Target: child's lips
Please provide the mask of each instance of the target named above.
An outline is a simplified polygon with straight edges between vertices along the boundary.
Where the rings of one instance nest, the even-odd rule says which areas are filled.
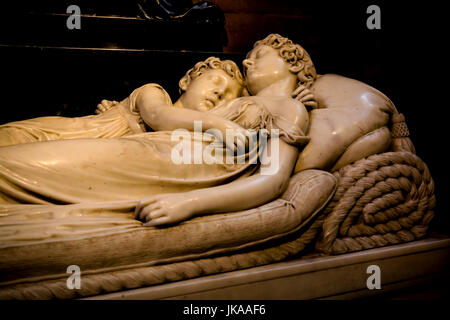
[[[205,101],[207,105],[207,107],[212,108],[215,106],[215,102],[209,99],[206,99]]]

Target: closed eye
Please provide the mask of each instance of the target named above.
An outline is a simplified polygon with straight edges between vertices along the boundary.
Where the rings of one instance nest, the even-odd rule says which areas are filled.
[[[262,47],[257,51],[256,56],[258,58],[259,58],[263,56],[264,56],[265,53],[267,53],[266,47]]]

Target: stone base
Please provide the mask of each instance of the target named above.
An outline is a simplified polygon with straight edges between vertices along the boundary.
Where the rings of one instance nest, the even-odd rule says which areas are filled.
[[[336,256],[318,257],[307,257],[260,267],[198,278],[189,280],[95,296],[86,299],[219,299],[280,299],[284,300],[301,299],[353,299],[389,293],[392,297],[392,292],[412,292],[422,284],[437,283],[449,278],[450,252],[450,239],[449,235],[432,234],[429,238],[409,243]],[[366,272],[369,265],[376,265],[380,267],[381,275],[381,289],[368,290],[367,285],[367,279],[372,275]]]

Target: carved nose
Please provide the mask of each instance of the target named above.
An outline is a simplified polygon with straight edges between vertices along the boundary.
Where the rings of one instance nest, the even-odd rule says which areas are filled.
[[[216,89],[215,88],[214,93],[220,101],[221,97],[222,98],[224,91],[221,87],[220,89]]]

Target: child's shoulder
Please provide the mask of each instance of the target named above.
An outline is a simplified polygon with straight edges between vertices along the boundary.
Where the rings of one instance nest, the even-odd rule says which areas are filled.
[[[172,105],[171,99],[169,95],[163,87],[158,84],[154,83],[149,83],[135,90],[132,95],[136,93],[136,95],[140,101],[145,102],[146,105]]]

